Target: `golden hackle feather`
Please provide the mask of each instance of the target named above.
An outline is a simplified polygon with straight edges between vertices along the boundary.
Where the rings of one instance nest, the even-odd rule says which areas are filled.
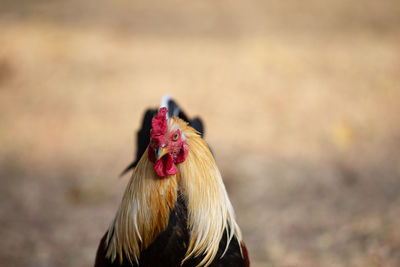
[[[147,151],[144,157],[140,160],[125,191],[121,204],[115,218],[110,226],[108,233],[108,246],[107,257],[110,257],[113,262],[118,254],[121,262],[124,253],[131,262],[132,258],[137,262],[141,250],[147,248],[159,233],[164,230],[168,222],[170,212],[173,208],[177,197],[177,185],[176,176],[165,179],[160,179],[154,171],[153,164],[147,160]]]
[[[190,232],[190,240],[188,250],[182,263],[194,256],[204,256],[199,266],[208,266],[214,259],[219,248],[219,244],[226,230],[228,238],[226,250],[231,239],[235,237],[240,244],[242,239],[240,230],[235,220],[234,212],[215,161],[207,145],[194,129],[190,127],[183,121],[173,116],[168,121],[168,132],[179,128],[183,131],[182,137],[188,144],[189,152],[185,162],[177,164],[178,170],[177,175],[161,178],[156,175],[153,164],[147,158],[147,152],[145,152],[135,169],[124,195],[122,202],[114,220],[111,224],[108,233],[108,247],[107,256],[114,260],[118,255],[122,261],[123,251],[130,261],[133,258],[137,263],[141,251],[149,246],[161,231],[166,228],[169,217],[169,213],[172,209],[177,198],[178,189],[182,193],[186,201],[188,212],[188,228]]]

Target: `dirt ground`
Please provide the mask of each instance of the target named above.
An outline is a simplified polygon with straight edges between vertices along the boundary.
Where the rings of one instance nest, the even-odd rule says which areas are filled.
[[[293,0],[287,1],[260,0],[242,1],[125,0],[49,1],[0,0],[0,237],[0,266],[92,266],[98,242],[114,215],[129,177],[118,178],[119,174],[134,157],[134,136],[146,108],[157,106],[163,94],[170,93],[191,116],[201,116],[206,123],[206,137],[215,154],[249,250],[252,266],[400,266],[400,7],[400,1]]]

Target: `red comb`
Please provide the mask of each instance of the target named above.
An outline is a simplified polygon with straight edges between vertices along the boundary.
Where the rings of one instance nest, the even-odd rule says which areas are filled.
[[[164,136],[167,131],[167,127],[168,128],[166,115],[168,111],[169,110],[165,107],[161,107],[157,115],[152,119],[152,123],[151,138],[157,140],[160,146],[162,142],[163,142],[165,138]]]

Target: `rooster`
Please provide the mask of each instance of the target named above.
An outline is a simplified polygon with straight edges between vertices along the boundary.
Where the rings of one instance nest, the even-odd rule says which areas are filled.
[[[163,106],[151,121],[150,141],[145,151],[137,163],[126,189],[120,206],[106,233],[101,240],[96,256],[95,267],[118,266],[181,266],[185,267],[196,266],[249,266],[249,262],[247,250],[243,242],[240,229],[235,219],[234,211],[229,199],[220,174],[210,149],[197,131],[191,127],[183,120],[175,116],[169,117],[167,108]]]

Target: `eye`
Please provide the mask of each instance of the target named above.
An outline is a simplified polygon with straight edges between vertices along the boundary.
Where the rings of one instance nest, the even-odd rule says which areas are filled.
[[[178,140],[179,136],[179,133],[178,132],[174,134],[173,139],[174,141]]]

